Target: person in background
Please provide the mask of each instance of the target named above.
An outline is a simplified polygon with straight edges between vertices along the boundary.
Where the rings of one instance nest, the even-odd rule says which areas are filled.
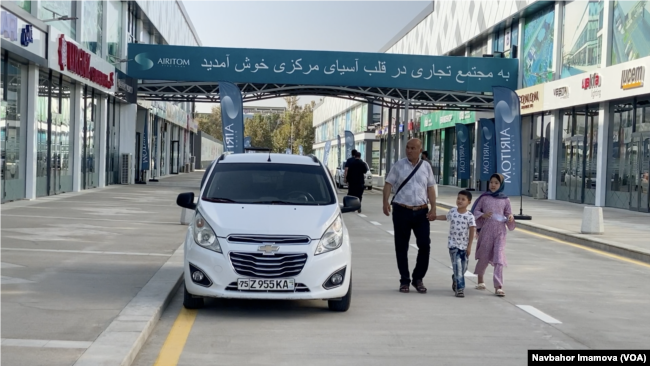
[[[351,152],[351,156],[347,159],[344,168],[344,183],[347,183],[347,177],[349,164],[355,160],[357,158],[355,158],[357,151],[358,150],[354,149]]]
[[[494,265],[493,280],[496,295],[502,297],[506,295],[503,289],[503,269],[507,264],[505,250],[507,229],[511,231],[515,229],[515,222],[509,199],[504,193],[505,184],[503,175],[496,173],[491,176],[489,183],[489,190],[483,193],[476,201],[471,210],[475,217],[477,227],[480,231],[478,238],[475,257],[478,261],[474,272],[478,277],[478,284],[475,289],[482,290],[486,289],[483,279],[488,264]]]
[[[366,163],[361,159],[361,153],[356,151],[355,155],[355,159],[349,163],[347,169],[348,195],[358,197],[361,202],[363,194],[365,188],[364,184],[365,180],[365,175],[368,170]],[[361,214],[361,208],[357,211]]]

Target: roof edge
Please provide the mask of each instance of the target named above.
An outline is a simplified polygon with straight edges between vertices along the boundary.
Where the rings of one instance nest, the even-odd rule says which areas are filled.
[[[195,39],[198,44],[198,46],[203,46],[199,36],[185,8],[182,0],[176,0],[176,2],[180,9],[187,23],[190,28]]]
[[[399,32],[384,46],[379,50],[379,53],[384,53],[392,47],[406,35],[411,31],[428,16],[434,11],[434,2],[436,1],[432,1],[417,15]]]

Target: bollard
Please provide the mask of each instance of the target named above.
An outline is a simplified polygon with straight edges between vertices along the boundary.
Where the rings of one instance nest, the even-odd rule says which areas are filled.
[[[581,229],[581,234],[595,234],[599,235],[604,233],[604,222],[603,218],[602,207],[585,207],[583,213]]]
[[[195,210],[185,209],[187,208],[182,208],[181,210],[181,214],[180,223],[183,225],[189,225],[195,213]],[[198,201],[198,197],[195,197],[194,201],[195,205]]]

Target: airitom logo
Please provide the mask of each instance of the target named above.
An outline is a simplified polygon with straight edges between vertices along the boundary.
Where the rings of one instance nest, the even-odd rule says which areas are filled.
[[[134,59],[137,64],[140,65],[141,70],[148,70],[152,68],[154,64],[152,60],[147,56],[150,56],[146,53],[141,53],[137,55],[136,55]]]
[[[190,66],[190,60],[188,59],[174,58],[159,58],[158,62],[156,63],[160,66],[169,67],[183,67]]]
[[[642,87],[644,83],[645,71],[645,66],[639,66],[637,67],[623,70],[621,76],[621,89],[626,90],[635,88]]]

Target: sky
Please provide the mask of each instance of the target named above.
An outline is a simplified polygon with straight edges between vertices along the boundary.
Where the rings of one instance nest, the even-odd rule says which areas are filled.
[[[182,1],[203,45],[210,47],[256,48],[337,51],[377,52],[384,46],[428,5],[431,1],[234,1]],[[274,99],[245,104],[261,106],[286,106],[283,99]],[[209,112],[213,105],[206,103],[197,103],[197,112]],[[317,101],[321,98],[304,96],[299,98],[301,104]]]

